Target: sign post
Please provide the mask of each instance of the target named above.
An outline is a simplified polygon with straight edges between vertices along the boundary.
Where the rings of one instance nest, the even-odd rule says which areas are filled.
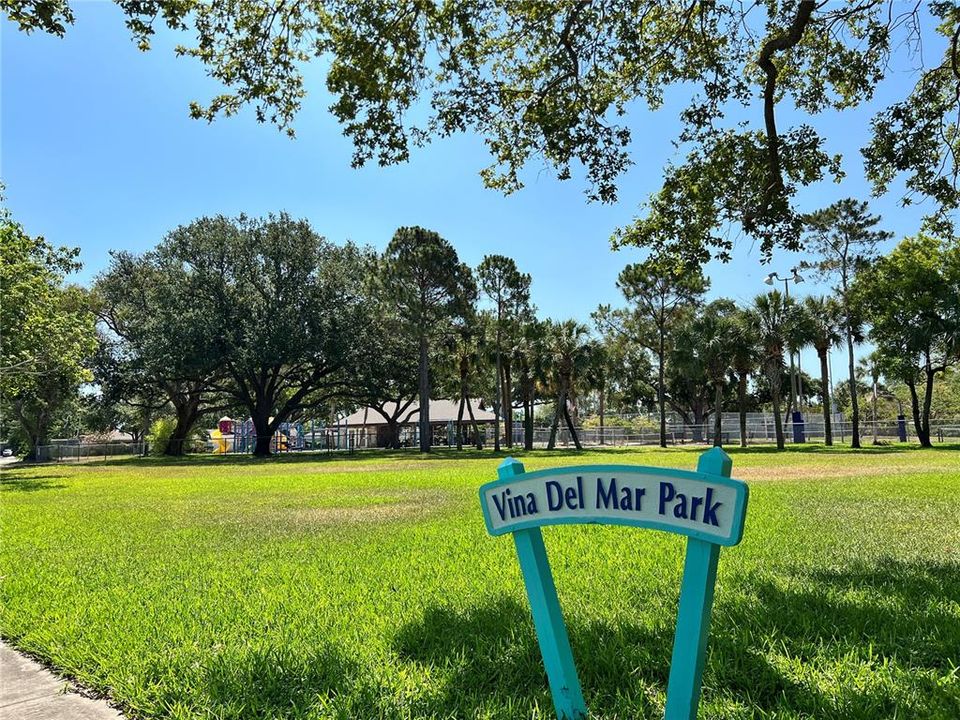
[[[703,453],[695,472],[664,468],[618,465],[594,465],[565,467],[526,473],[521,463],[509,457],[498,468],[498,479],[480,487],[481,506],[488,531],[494,536],[512,532],[557,717],[563,720],[583,718],[587,713],[540,528],[545,525],[590,523],[628,525],[658,529],[688,536],[665,712],[665,720],[696,720],[720,546],[735,546],[742,536],[748,496],[747,484],[730,477],[732,461],[720,447]]]
[[[518,558],[554,703],[559,718],[578,718],[586,715],[586,707],[572,654],[540,528],[530,527],[513,533]],[[523,464],[509,458],[497,468],[500,480],[509,480],[523,473]]]

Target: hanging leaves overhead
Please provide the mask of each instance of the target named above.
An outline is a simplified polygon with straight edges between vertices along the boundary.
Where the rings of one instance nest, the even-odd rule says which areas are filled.
[[[603,0],[403,0],[399,2],[336,0],[118,0],[137,43],[147,49],[157,23],[186,31],[179,53],[198,59],[225,92],[191,105],[192,116],[209,120],[252,106],[258,119],[293,135],[294,122],[306,96],[304,77],[308,63],[317,61],[333,99],[330,109],[354,144],[353,164],[405,162],[413,147],[452,133],[473,132],[484,139],[493,162],[480,172],[486,185],[509,193],[523,187],[523,169],[543,162],[562,179],[583,174],[589,199],[614,202],[623,173],[642,156],[645,137],[641,108],[659,109],[669,94],[689,100],[679,115],[675,158],[664,167],[662,188],[654,192],[635,221],[615,235],[613,243],[648,246],[700,262],[714,256],[727,259],[740,232],[758,241],[763,253],[800,247],[803,226],[793,203],[799,187],[841,175],[841,157],[827,153],[814,116],[827,110],[846,111],[872,99],[878,83],[904,62],[917,71],[914,90],[874,117],[864,154],[867,176],[879,194],[902,176],[908,190],[903,202],[932,198],[928,220],[943,233],[959,205],[960,3],[937,0],[905,4],[890,0],[722,2],[707,1]],[[61,35],[74,19],[67,0],[6,4],[11,19],[28,31],[38,29]],[[789,126],[783,122],[784,106],[811,118]]]

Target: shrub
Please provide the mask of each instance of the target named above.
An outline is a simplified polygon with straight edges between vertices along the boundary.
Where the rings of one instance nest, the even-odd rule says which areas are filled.
[[[159,418],[152,423],[147,438],[150,454],[156,456],[160,456],[165,453],[169,440],[175,429],[176,421],[171,418]]]

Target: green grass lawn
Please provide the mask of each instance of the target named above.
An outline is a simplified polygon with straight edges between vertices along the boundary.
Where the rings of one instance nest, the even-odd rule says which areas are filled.
[[[263,461],[206,457],[166,463],[148,460],[19,468],[4,472],[0,493],[2,636],[113,699],[135,718],[541,718],[553,712],[511,539],[486,535],[475,490],[494,476],[499,459],[490,453],[388,454],[369,452],[342,459],[299,457]],[[778,454],[765,447],[733,452],[734,474],[752,485],[744,541],[722,553],[700,718],[960,718],[960,447],[833,450],[812,446]],[[546,527],[544,533],[588,705],[597,718],[657,718],[662,712],[671,651],[684,539],[634,527]],[[694,468],[698,449],[526,454],[527,469],[588,462],[634,463]]]

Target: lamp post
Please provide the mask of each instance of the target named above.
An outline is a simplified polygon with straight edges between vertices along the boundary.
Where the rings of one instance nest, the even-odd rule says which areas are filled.
[[[794,442],[805,442],[802,416],[798,408],[797,401],[799,390],[797,386],[797,378],[794,361],[794,349],[788,345],[790,360],[790,395],[792,412],[791,412]],[[804,281],[803,277],[799,274],[797,265],[790,269],[791,276],[781,277],[777,272],[771,272],[766,276],[764,283],[771,286],[776,282],[784,282],[785,296],[789,301],[789,285],[792,281],[796,285]]]

